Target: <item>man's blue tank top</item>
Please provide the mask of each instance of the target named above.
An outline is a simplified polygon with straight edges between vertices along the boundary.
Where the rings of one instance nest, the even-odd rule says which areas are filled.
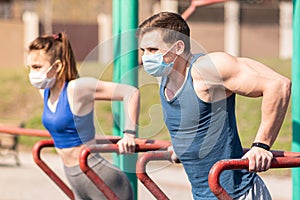
[[[47,103],[50,93],[50,89],[45,89],[44,94],[44,110],[42,118],[42,122],[45,127],[50,133],[53,139],[55,147],[60,148],[68,148],[78,146],[95,138],[95,131],[93,117],[93,110],[85,116],[76,116],[71,112],[67,95],[67,90],[68,82],[66,82],[61,93],[59,97],[57,106],[55,112],[52,112],[49,108]]]
[[[238,134],[235,115],[235,94],[234,94],[223,100],[211,103],[204,102],[199,98],[195,92],[191,72],[192,65],[191,63],[187,77],[181,89],[174,98],[169,101],[166,99],[164,91],[167,77],[163,77],[160,89],[160,95],[162,104],[165,123],[170,133],[173,146],[175,152],[182,163],[190,181],[192,186],[192,191],[194,199],[217,199],[210,190],[208,184],[208,174],[213,164],[222,159],[230,159],[241,158],[243,155],[243,151]],[[233,198],[239,197],[249,190],[256,175],[245,170],[227,170],[222,173],[220,177],[221,184]],[[196,61],[202,54],[197,54],[192,58],[192,63]]]

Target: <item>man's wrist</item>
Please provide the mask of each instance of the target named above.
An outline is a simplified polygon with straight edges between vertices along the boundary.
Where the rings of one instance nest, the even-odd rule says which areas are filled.
[[[270,151],[270,146],[266,144],[259,142],[254,142],[253,144],[252,142],[251,148],[254,147],[258,147],[268,151]]]

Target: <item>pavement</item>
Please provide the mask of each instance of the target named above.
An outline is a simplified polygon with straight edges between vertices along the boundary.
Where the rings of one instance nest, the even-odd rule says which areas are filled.
[[[19,155],[21,166],[16,166],[13,158],[0,157],[0,200],[67,200],[68,198],[34,162],[30,152],[21,152]],[[166,194],[171,200],[188,200],[192,198],[188,181],[181,165],[173,164],[163,161],[152,161],[147,166],[147,170],[149,175]],[[269,175],[262,177],[270,191],[273,198],[273,200],[288,200],[292,199],[292,186],[291,177],[278,177]],[[55,153],[44,153],[42,157],[51,168],[67,183],[66,179],[64,176],[61,160]],[[138,181],[138,199],[145,200],[151,200],[155,199],[151,193]]]

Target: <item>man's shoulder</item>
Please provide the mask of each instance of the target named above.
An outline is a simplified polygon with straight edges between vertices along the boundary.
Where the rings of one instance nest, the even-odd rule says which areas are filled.
[[[234,73],[234,68],[236,68],[237,60],[236,58],[224,52],[210,52],[212,53],[208,53],[203,56],[199,57],[193,64],[191,71],[191,75],[194,81],[194,82],[198,82],[200,83],[204,81],[208,84],[206,85],[214,86],[218,86],[223,85],[223,81],[226,80],[231,77]]]

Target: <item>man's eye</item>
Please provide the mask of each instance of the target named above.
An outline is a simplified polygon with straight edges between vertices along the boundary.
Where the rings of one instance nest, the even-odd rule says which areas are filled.
[[[152,53],[156,53],[154,52],[158,51],[158,48],[149,48],[149,51]]]

